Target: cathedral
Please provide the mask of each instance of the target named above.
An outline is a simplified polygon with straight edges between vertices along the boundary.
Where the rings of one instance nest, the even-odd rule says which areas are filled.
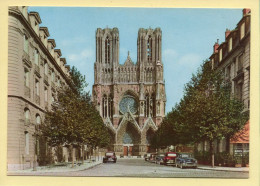
[[[103,29],[99,28],[96,31],[96,60],[94,66],[94,81],[92,97],[96,107],[103,119],[104,123],[108,128],[112,137],[110,150],[115,151],[117,155],[126,156],[142,156],[146,153],[152,151],[150,147],[151,139],[160,124],[165,116],[165,108],[166,102],[165,85],[163,75],[163,68],[161,50],[162,32],[160,28],[150,29],[140,28],[138,32],[137,45],[137,61],[135,64],[131,59],[129,52],[127,58],[123,64],[119,64],[119,32],[117,28],[107,28]]]

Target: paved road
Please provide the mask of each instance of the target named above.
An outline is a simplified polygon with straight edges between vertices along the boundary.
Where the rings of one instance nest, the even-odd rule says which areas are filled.
[[[191,168],[183,169],[177,168],[172,166],[168,166],[158,165],[153,163],[147,162],[142,159],[118,159],[117,163],[109,163],[101,164],[86,170],[78,171],[74,172],[46,173],[34,173],[34,175],[55,176],[100,176],[104,177],[104,176],[127,177],[198,177],[203,178],[201,177],[228,178],[248,178],[249,174],[245,172],[235,172],[217,171],[211,170],[189,169]]]

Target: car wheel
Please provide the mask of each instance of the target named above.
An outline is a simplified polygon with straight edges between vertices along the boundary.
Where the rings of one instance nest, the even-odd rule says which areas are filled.
[[[112,162],[115,163],[116,163],[116,161]]]

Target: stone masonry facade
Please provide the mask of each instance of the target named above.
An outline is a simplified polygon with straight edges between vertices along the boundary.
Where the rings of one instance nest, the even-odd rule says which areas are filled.
[[[94,66],[94,81],[92,97],[94,104],[102,117],[105,124],[110,130],[111,135],[113,139],[110,149],[115,151],[117,155],[132,156],[142,155],[151,150],[149,147],[151,138],[165,116],[165,108],[166,100],[165,87],[163,75],[163,66],[161,52],[162,32],[160,28],[150,29],[140,28],[138,32],[137,45],[137,61],[135,64],[131,58],[129,52],[124,64],[119,64],[119,32],[117,28],[107,28],[103,29],[99,28],[96,31],[96,60]]]
[[[33,166],[33,162],[37,161],[37,156],[48,153],[48,147],[36,138],[36,132],[37,128],[44,119],[44,114],[47,109],[51,109],[51,103],[55,100],[56,94],[58,88],[69,84],[69,67],[66,63],[66,59],[61,57],[61,50],[56,48],[55,39],[48,39],[49,35],[48,28],[39,26],[41,19],[37,12],[28,12],[27,7],[23,6],[19,7],[15,7],[9,7],[8,28],[8,127],[7,125],[8,133],[7,156],[8,170],[25,169]]]

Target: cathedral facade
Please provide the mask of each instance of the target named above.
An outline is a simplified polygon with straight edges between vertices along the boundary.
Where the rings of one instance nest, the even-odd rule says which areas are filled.
[[[96,31],[96,60],[94,66],[94,81],[92,97],[96,107],[103,119],[104,123],[109,129],[112,137],[110,150],[114,150],[117,155],[132,156],[142,156],[147,152],[151,151],[150,145],[152,137],[165,116],[165,108],[166,100],[165,87],[163,73],[163,66],[161,52],[162,32],[160,28],[152,29],[148,29],[140,28],[138,32],[137,45],[137,62],[133,63],[128,51],[128,56],[123,65],[119,63],[119,32],[117,28],[107,28],[103,29],[99,28]]]

